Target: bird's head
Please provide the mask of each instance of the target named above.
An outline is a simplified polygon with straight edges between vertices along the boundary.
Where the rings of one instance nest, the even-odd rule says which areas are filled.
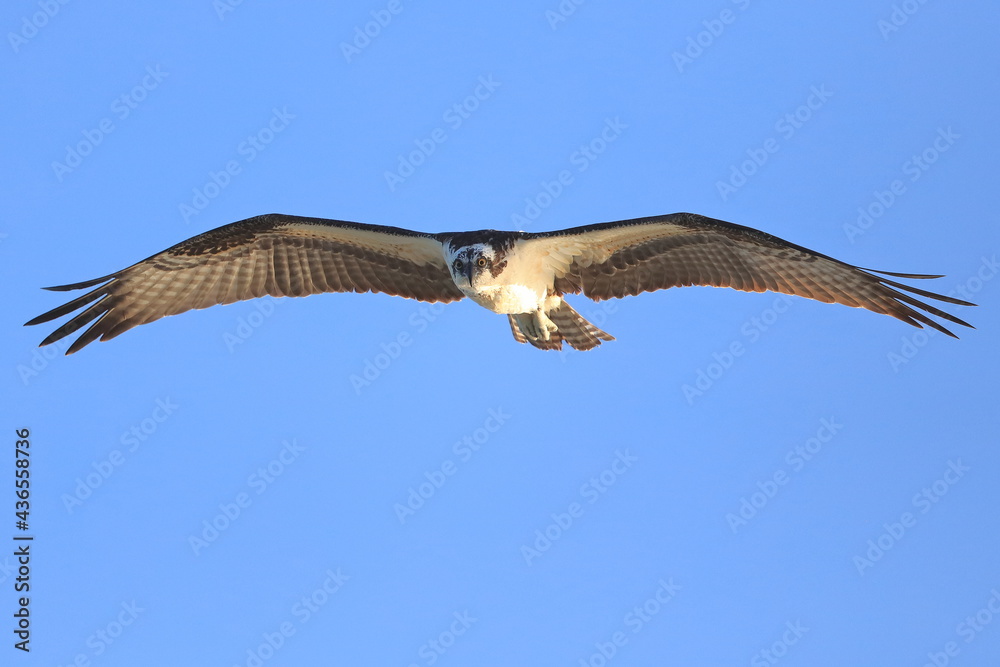
[[[475,289],[490,283],[502,267],[502,263],[498,263],[498,256],[496,250],[488,244],[476,244],[455,249],[450,255],[449,270],[457,286]]]

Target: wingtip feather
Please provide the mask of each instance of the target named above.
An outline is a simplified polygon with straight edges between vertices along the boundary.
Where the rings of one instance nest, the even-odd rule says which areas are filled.
[[[118,273],[117,273],[90,280],[71,284],[45,287],[41,288],[50,291],[68,291],[92,287],[108,281],[118,276]]]

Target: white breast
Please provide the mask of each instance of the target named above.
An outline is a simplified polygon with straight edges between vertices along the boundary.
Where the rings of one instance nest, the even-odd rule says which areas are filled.
[[[464,290],[469,297],[480,305],[494,312],[504,314],[511,314],[532,312],[541,308],[544,300],[544,294],[523,285],[509,284],[507,285],[485,286],[477,290]]]

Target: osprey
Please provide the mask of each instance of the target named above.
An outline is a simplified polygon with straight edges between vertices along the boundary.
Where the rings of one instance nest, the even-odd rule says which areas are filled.
[[[507,316],[515,340],[546,350],[561,349],[564,341],[577,350],[588,350],[614,338],[589,322],[563,300],[564,295],[580,293],[596,301],[678,286],[715,286],[755,292],[772,291],[861,308],[894,317],[919,328],[926,325],[955,338],[954,334],[927,314],[970,328],[968,323],[908,294],[964,306],[975,304],[902,284],[885,277],[921,279],[942,277],[861,269],[754,229],[689,213],[680,213],[535,233],[490,230],[429,234],[394,227],[274,214],[245,219],[198,235],[117,272],[93,280],[45,289],[61,291],[98,287],[26,323],[33,326],[84,309],[40,342],[46,346],[90,325],[66,350],[71,354],[97,339],[109,340],[134,327],[172,314],[264,296],[302,296],[325,292],[378,292],[431,302],[451,302],[467,297],[489,310]]]

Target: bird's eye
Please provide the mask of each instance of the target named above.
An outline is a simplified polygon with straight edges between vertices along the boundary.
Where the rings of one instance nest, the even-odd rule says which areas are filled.
[[[487,264],[487,260],[484,258],[480,257],[477,262],[478,267],[485,267]]]
[[[456,271],[461,271],[463,268],[464,264],[462,260],[456,260],[454,263],[454,267]]]

